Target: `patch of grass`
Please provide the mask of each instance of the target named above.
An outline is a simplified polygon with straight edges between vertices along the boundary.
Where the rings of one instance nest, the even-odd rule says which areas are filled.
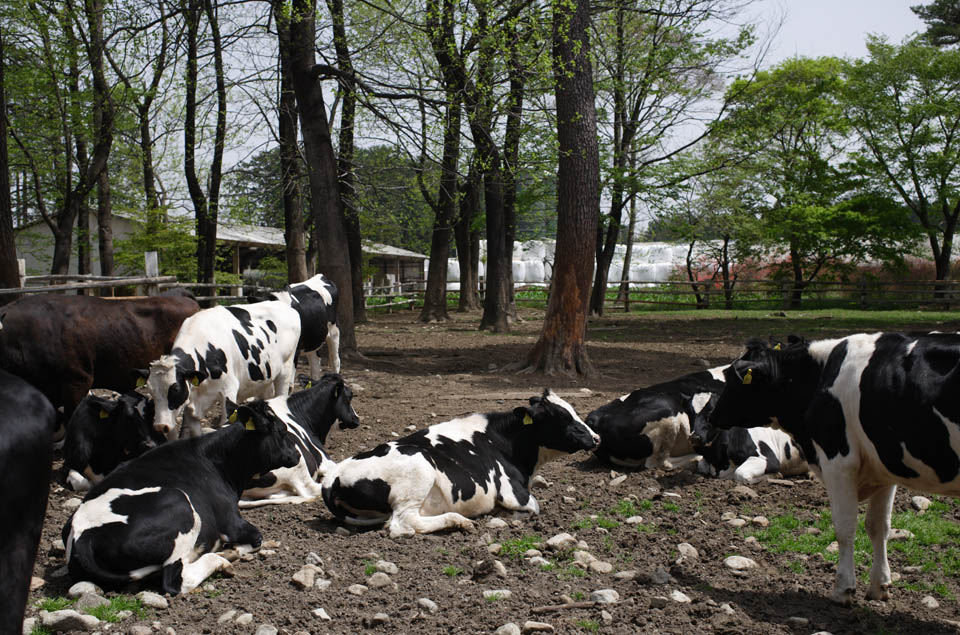
[[[631,499],[622,499],[613,507],[609,510],[611,514],[625,518],[628,518],[632,516],[638,515],[638,510],[636,505]]]
[[[570,528],[573,530],[578,530],[589,529],[595,527],[599,527],[607,529],[613,529],[620,526],[620,524],[617,520],[603,516],[599,516],[596,518],[585,517],[572,522]]]
[[[510,558],[519,560],[527,550],[536,548],[540,543],[540,536],[529,534],[517,539],[510,540],[506,540],[501,543],[501,555],[506,558]]]
[[[577,591],[571,594],[571,598],[575,601],[582,601],[586,600],[586,596],[587,597],[585,593],[581,591]]]
[[[587,577],[587,572],[580,568],[572,564],[571,564],[558,572],[558,578],[562,579],[579,578]]]
[[[493,593],[488,595],[484,596],[485,601],[489,603],[494,603],[498,601],[503,598],[503,594],[499,593]]]
[[[805,564],[799,560],[795,560],[788,563],[787,568],[791,571],[796,574],[800,574],[804,572],[806,568]]]
[[[640,533],[655,533],[656,529],[654,526],[640,523],[636,525],[636,531]]]
[[[30,632],[30,635],[53,635],[53,631],[45,627],[37,625],[39,626],[34,626]]]
[[[451,565],[443,568],[442,573],[450,577],[455,577],[463,573],[463,570],[455,566]]]
[[[574,530],[588,529],[593,527],[593,520],[585,517],[574,521],[569,527]]]
[[[650,499],[645,499],[639,502],[639,507],[641,511],[647,511],[653,508],[653,503]]]
[[[540,569],[543,571],[552,571],[556,569],[556,564],[552,563],[553,562],[548,562],[548,563],[540,565]]]
[[[145,611],[140,599],[132,596],[117,596],[109,599],[111,603],[93,608],[87,611],[87,613],[96,617],[102,621],[111,622],[120,622],[118,614],[123,611],[129,611],[140,618]]]
[[[77,600],[65,597],[54,597],[52,598],[44,598],[37,603],[37,609],[44,610],[50,612],[61,610],[73,605]]]
[[[211,599],[218,597],[223,594],[223,590],[217,589],[206,591],[205,590],[204,594],[206,598]]]
[[[680,508],[678,504],[669,502],[664,502],[662,505],[662,510],[666,512],[672,512],[674,513],[679,512]]]
[[[595,620],[584,619],[576,622],[577,626],[582,629],[589,632],[599,632],[600,623]]]
[[[607,518],[601,515],[596,521],[597,526],[607,529],[612,529],[620,526],[619,522],[613,519]]]
[[[364,563],[365,567],[364,568],[364,575],[368,577],[372,575],[376,572],[376,563],[371,560],[365,560]]]

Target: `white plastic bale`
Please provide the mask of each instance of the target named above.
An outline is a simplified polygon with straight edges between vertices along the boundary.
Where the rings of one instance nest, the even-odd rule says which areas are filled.
[[[550,283],[552,277],[552,262],[547,260],[544,264],[544,282]]]
[[[478,269],[477,274],[480,278],[481,277],[485,276],[485,265],[483,261],[482,260],[478,262]]]
[[[637,266],[637,276],[630,275],[632,279],[642,282],[651,282],[655,281],[656,271],[655,265],[645,263]],[[631,267],[631,271],[633,271],[634,267]]]
[[[460,289],[460,282],[452,282],[448,281],[446,285],[447,292],[448,291],[459,291]]]
[[[663,282],[669,280],[675,269],[675,264],[668,262],[661,262],[653,265],[655,273],[655,282]]]
[[[529,260],[525,262],[526,276],[524,281],[531,283],[541,283],[545,282],[544,264],[542,260],[537,261]]]
[[[520,260],[512,260],[512,269],[513,279],[515,283],[520,283],[525,281],[526,270],[524,261]]]
[[[619,262],[615,261],[611,263],[609,270],[607,278],[608,282],[613,283],[619,283],[622,274],[623,268],[622,261]]]
[[[459,282],[460,278],[460,270],[459,261],[456,259],[448,259],[447,264],[447,282]]]
[[[539,261],[542,263],[546,253],[545,245],[543,241],[532,241],[534,240],[524,243],[525,249],[525,255],[524,259],[528,261]]]

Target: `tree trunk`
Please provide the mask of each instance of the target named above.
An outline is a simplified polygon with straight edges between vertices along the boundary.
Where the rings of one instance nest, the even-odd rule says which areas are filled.
[[[559,149],[557,242],[551,292],[542,331],[527,360],[530,369],[550,374],[557,372],[587,374],[593,369],[584,344],[593,269],[595,238],[599,212],[599,160],[596,117],[588,35],[590,16],[589,0],[553,0],[553,65],[557,111],[557,125]]]
[[[516,232],[516,212],[517,174],[519,166],[519,150],[522,133],[521,127],[525,94],[525,81],[527,69],[523,68],[520,46],[528,40],[531,32],[529,28],[525,28],[518,34],[508,32],[509,36],[508,74],[510,85],[507,101],[508,107],[505,130],[503,175],[504,195],[505,250],[510,254],[509,280],[508,285],[510,301],[508,307],[509,317],[514,320],[520,320],[515,301],[515,284],[512,267],[512,255]]]
[[[629,311],[629,304],[628,300],[629,292],[630,268],[632,260],[632,249],[634,242],[634,235],[635,231],[637,214],[636,207],[636,191],[631,193],[630,199],[629,218],[627,235],[625,241],[625,251],[620,286],[618,292],[617,301],[624,303],[626,311]]]
[[[340,348],[341,354],[356,354],[357,346],[354,327],[352,288],[349,255],[343,221],[336,164],[321,84],[318,78],[319,70],[315,68],[315,0],[294,0],[290,27],[294,82],[309,177],[313,226],[311,239],[317,251],[317,270],[332,280],[339,290],[338,323],[341,333]]]
[[[460,274],[460,287],[458,312],[468,312],[481,308],[478,292],[479,243],[479,231],[472,226],[480,207],[480,192],[479,173],[474,162],[471,166],[466,179],[460,185],[460,195],[459,216],[455,225],[455,236]]]
[[[286,0],[273,0],[273,12],[277,26],[280,63],[280,95],[278,105],[278,128],[282,193],[288,281],[293,283],[308,280],[305,238],[300,181],[300,167],[301,161],[298,142],[298,115],[293,80],[289,17],[285,9]]]
[[[81,200],[77,216],[77,273],[80,275],[87,275],[92,274],[91,261],[90,207],[87,198]],[[78,294],[82,295],[84,291],[79,289]]]
[[[112,200],[108,167],[101,172],[98,182],[97,198],[98,204],[97,220],[98,224],[98,245],[100,265],[100,276],[114,276],[114,262],[112,216]],[[100,290],[100,296],[114,296],[113,288],[105,288]]]
[[[4,78],[5,55],[4,49],[3,31],[0,27],[0,288],[19,288],[19,273],[14,235],[13,210],[10,193],[9,160],[7,145],[7,123]],[[17,295],[0,295],[0,304],[4,304],[17,298]]]
[[[731,237],[725,234],[723,237],[723,243],[721,251],[721,273],[723,284],[725,309],[729,310],[733,309],[733,289],[736,277],[731,280],[730,272],[729,245]]]
[[[367,321],[363,287],[363,260],[360,223],[355,184],[356,178],[354,162],[355,151],[356,87],[353,78],[354,72],[345,27],[343,0],[327,0],[327,5],[332,17],[335,50],[337,55],[337,66],[342,73],[340,84],[343,98],[340,117],[338,166],[344,226],[347,238],[352,286],[354,323],[362,323]]]

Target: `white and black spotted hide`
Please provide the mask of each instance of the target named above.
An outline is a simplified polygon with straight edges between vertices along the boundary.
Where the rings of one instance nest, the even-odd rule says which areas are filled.
[[[840,553],[832,600],[842,604],[851,604],[856,586],[853,543],[857,525],[858,501],[868,501],[865,525],[874,553],[868,599],[889,599],[890,572],[885,549],[896,485],[901,484],[913,490],[955,496],[960,493],[960,333],[872,333],[811,342],[794,337],[784,350],[775,350],[757,341],[748,343],[748,359],[737,360],[726,372],[727,384],[710,418],[717,428],[779,426],[801,447],[813,471],[822,478],[828,493]]]
[[[306,390],[271,399],[266,402],[270,409],[285,426],[288,435],[298,449],[300,460],[296,466],[273,470],[263,475],[258,475],[246,484],[240,503],[241,508],[270,504],[292,503],[297,504],[315,499],[322,494],[321,482],[326,473],[337,465],[329,457],[324,446],[331,428],[338,423],[341,429],[351,429],[359,426],[359,419],[352,405],[353,394],[340,375],[328,373]]]
[[[257,473],[295,465],[300,456],[283,427],[262,400],[239,406],[238,421],[205,436],[168,442],[117,468],[91,489],[62,531],[70,575],[73,580],[90,580],[106,588],[116,588],[141,579],[156,580],[161,591],[169,594],[188,593],[211,574],[228,566],[229,562],[215,551],[227,543],[248,551],[261,545],[261,532],[240,516],[237,506],[241,485]]]
[[[328,356],[328,363],[334,373],[340,373],[341,364],[339,354],[340,331],[337,324],[338,290],[334,283],[321,274],[317,274],[308,280],[290,285],[284,291],[270,294],[267,298],[289,304],[300,314],[301,330],[298,351],[306,354],[308,359],[311,379],[316,380],[321,377],[320,348],[326,341]]]
[[[530,398],[530,405],[506,413],[476,414],[434,425],[343,461],[323,479],[323,495],[326,505],[337,518],[354,525],[376,525],[388,522],[390,536],[396,537],[453,528],[471,529],[473,525],[469,519],[501,508],[522,513],[539,513],[539,504],[529,491],[530,481],[542,463],[560,455],[594,448],[600,439],[582,421],[571,406],[548,389],[542,396]]]
[[[183,430],[193,437],[201,434],[200,421],[218,402],[221,406],[221,425],[226,419],[226,399],[239,403],[251,398],[267,398],[288,393],[295,375],[294,361],[300,333],[300,317],[287,303],[267,301],[243,306],[217,307],[203,310],[185,320],[174,342],[172,352],[151,363],[146,385],[155,402],[155,428],[170,439],[177,437],[177,416],[183,415]]]

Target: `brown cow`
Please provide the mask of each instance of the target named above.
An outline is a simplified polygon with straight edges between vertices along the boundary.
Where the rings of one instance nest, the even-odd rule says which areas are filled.
[[[148,367],[151,362],[168,353],[184,319],[199,310],[198,302],[185,295],[109,301],[97,297],[44,294],[24,297],[0,308],[0,367],[26,380],[42,391],[55,407],[63,407],[63,422],[68,421],[75,408],[91,388],[107,388],[121,393],[135,388],[137,376],[134,370]]]

